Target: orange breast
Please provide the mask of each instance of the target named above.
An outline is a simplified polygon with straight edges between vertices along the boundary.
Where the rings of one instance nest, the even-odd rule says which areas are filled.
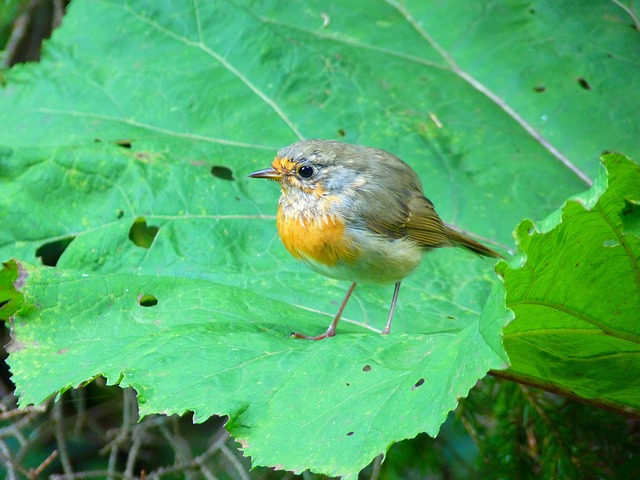
[[[350,262],[355,261],[358,255],[358,249],[345,235],[345,227],[343,222],[335,216],[324,216],[316,218],[303,219],[296,216],[284,215],[279,207],[277,217],[277,226],[280,238],[291,255],[298,259],[309,258],[324,265],[335,266],[339,261]]]

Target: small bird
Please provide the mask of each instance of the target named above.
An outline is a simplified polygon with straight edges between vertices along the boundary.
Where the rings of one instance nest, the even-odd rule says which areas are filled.
[[[402,279],[412,273],[421,262],[424,253],[434,248],[458,246],[483,256],[502,257],[497,252],[469,238],[443,222],[437,214],[431,201],[425,197],[419,178],[412,168],[396,156],[380,149],[321,139],[299,141],[280,150],[269,168],[250,173],[249,177],[270,179],[279,182],[281,187],[276,223],[280,238],[290,254],[316,272],[329,277],[353,282],[332,322],[324,333],[314,336],[293,332],[292,337],[313,340],[318,340],[334,336],[342,313],[357,283],[396,283],[386,326],[381,333],[389,334]]]

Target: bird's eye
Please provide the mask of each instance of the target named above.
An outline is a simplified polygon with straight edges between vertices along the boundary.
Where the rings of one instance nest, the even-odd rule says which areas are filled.
[[[314,171],[313,167],[307,165],[303,165],[298,169],[298,173],[300,177],[305,178],[310,178],[314,173]]]

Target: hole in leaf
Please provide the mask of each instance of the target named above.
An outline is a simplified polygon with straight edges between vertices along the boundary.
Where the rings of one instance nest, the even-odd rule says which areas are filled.
[[[151,295],[139,295],[138,298],[138,304],[143,307],[149,307],[154,306],[158,304],[158,300],[155,296]]]
[[[354,435],[354,433],[352,430],[351,432],[349,432],[345,435],[350,436]]]
[[[129,239],[137,246],[148,249],[152,244],[159,230],[159,228],[155,226],[147,226],[146,219],[143,217],[138,217],[133,223],[129,232]]]
[[[35,255],[36,257],[40,257],[43,265],[50,266],[56,266],[61,256],[70,244],[75,238],[74,236],[70,236],[47,243],[43,244],[36,250]]]
[[[581,77],[577,79],[578,82],[581,87],[586,90],[591,90],[591,88],[588,82],[583,78]]]
[[[346,136],[346,131],[343,129],[341,128],[337,130],[337,136],[342,138]]]
[[[211,174],[215,177],[225,180],[231,181],[235,180],[233,176],[232,170],[227,167],[221,166],[213,166],[211,169]]]
[[[372,370],[370,369],[372,369],[370,365],[365,365],[362,369],[363,372],[368,372]]]
[[[129,149],[132,148],[132,140],[130,139],[122,139],[114,141],[115,144],[123,148]]]
[[[7,304],[9,303],[9,300],[4,300],[6,301],[1,301],[0,304],[0,310]],[[347,385],[348,387],[348,384]]]
[[[603,246],[608,247],[615,247],[619,245],[619,243],[617,240],[613,239],[610,239],[603,242]]]
[[[622,217],[627,217],[634,218],[640,215],[640,208],[634,204],[626,200],[625,201],[625,205],[621,213]]]
[[[541,86],[537,86],[533,87],[533,90],[538,93],[541,93],[546,91],[546,87],[539,85]]]
[[[416,382],[412,388],[412,390],[414,390],[420,387],[425,383],[425,379],[423,377]]]

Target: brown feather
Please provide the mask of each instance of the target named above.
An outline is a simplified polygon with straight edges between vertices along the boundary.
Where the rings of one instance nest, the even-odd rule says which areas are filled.
[[[442,221],[436,212],[432,203],[426,197],[415,195],[405,204],[401,204],[402,208],[394,209],[395,216],[387,214],[385,219],[368,220],[367,226],[377,233],[393,238],[409,237],[420,245],[427,249],[458,246],[479,255],[500,258],[504,258],[502,255],[472,239]]]
[[[501,258],[505,258],[504,256],[493,250],[466,236],[451,226],[445,225],[447,235],[450,241],[455,245],[482,256]]]
[[[407,236],[426,248],[433,248],[454,246],[448,237],[446,227],[436,212],[432,203],[425,196],[414,196],[409,203],[408,217],[405,226]]]

